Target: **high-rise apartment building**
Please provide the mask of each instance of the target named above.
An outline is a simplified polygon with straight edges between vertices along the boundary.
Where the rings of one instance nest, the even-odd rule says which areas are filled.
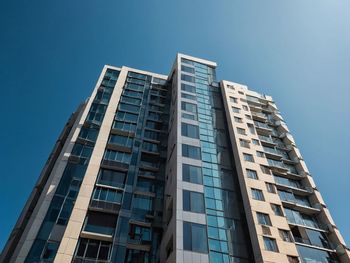
[[[300,262],[308,263],[349,262],[350,253],[326,206],[286,125],[272,98],[249,90],[246,86],[227,81],[217,81],[215,71],[216,63],[178,53],[172,69],[168,76],[125,67],[105,66],[91,96],[71,117],[57,142],[27,203],[10,236],[1,256],[2,262],[30,263],[34,262],[89,263],[116,262],[120,263],[195,262],[201,263]]]

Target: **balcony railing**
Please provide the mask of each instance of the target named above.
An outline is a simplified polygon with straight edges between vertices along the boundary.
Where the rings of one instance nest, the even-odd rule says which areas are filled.
[[[320,244],[314,243],[313,243],[308,239],[306,239],[298,237],[294,237],[295,242],[309,245],[321,248],[332,249],[332,250],[336,248],[336,245],[328,241],[324,240],[320,241],[321,242]]]
[[[271,143],[275,143],[272,139],[272,138],[267,136],[259,135],[259,139],[262,141],[268,142]]]
[[[261,122],[257,122],[255,121],[254,123],[256,127],[266,129],[271,130],[271,127],[266,124]]]

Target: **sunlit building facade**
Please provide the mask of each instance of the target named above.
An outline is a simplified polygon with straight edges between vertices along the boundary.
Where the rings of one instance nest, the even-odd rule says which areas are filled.
[[[10,236],[1,256],[2,262],[30,263],[34,262],[117,263],[197,262],[201,263],[300,262],[310,263],[349,262],[350,253],[323,200],[286,124],[271,97],[259,94],[240,84],[216,80],[216,62],[178,54],[169,75],[163,75],[127,67],[105,66],[89,99],[85,101],[71,117],[61,134]]]

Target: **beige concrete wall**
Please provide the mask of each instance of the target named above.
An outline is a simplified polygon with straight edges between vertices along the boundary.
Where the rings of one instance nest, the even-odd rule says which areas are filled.
[[[273,211],[270,204],[276,204],[282,206],[280,198],[277,194],[267,192],[266,183],[270,183],[274,184],[274,180],[272,176],[266,174],[261,171],[260,165],[268,165],[265,158],[256,156],[256,151],[264,151],[261,145],[256,145],[250,142],[253,138],[259,140],[257,133],[251,134],[246,123],[254,124],[253,120],[249,119],[246,115],[252,116],[250,110],[244,110],[242,105],[249,107],[246,101],[246,95],[257,96],[258,94],[249,90],[246,86],[231,82],[223,81],[221,87],[228,124],[230,137],[240,185],[241,189],[244,207],[249,228],[249,232],[252,243],[255,260],[257,262],[288,262],[287,255],[294,256],[299,256],[294,243],[287,242],[283,241],[279,235],[278,229],[290,230],[289,226],[285,217],[276,216]],[[262,231],[262,226],[258,224],[256,212],[261,212],[269,215],[272,224],[269,228],[272,235],[264,235]],[[275,238],[279,251],[278,253],[265,250],[263,236]],[[263,193],[265,201],[254,200],[251,195],[251,188],[260,189]],[[246,169],[250,169],[257,172],[258,180],[253,179],[246,177]],[[244,160],[243,153],[251,154],[254,158],[254,162],[248,162]],[[240,145],[240,138],[249,141],[249,149]],[[237,133],[237,127],[246,130],[244,135]],[[231,110],[233,106],[241,109],[239,113],[235,113]],[[242,123],[239,123],[234,120],[234,116],[242,119]],[[237,103],[231,102],[229,97],[233,97],[237,99]]]

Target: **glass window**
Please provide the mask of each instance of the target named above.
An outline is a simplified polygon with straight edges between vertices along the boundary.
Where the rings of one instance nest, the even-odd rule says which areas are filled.
[[[98,184],[106,185],[123,188],[124,186],[126,175],[126,174],[122,172],[104,169],[101,169],[99,173],[98,180]]]
[[[141,99],[139,99],[131,97],[121,96],[121,101],[124,102],[132,104],[140,105],[141,103]]]
[[[181,58],[181,62],[186,64],[193,65],[194,65],[194,62],[190,60],[183,58]]]
[[[249,123],[247,123],[248,128],[251,134],[255,134],[255,132],[254,125]]]
[[[241,120],[243,119],[235,116],[234,117],[235,122],[240,123],[244,122]]]
[[[87,128],[83,127],[82,128],[79,134],[79,138],[80,138],[90,141],[95,142],[98,134],[99,130],[91,128]]]
[[[201,157],[200,148],[198,147],[185,144],[182,144],[182,156],[195,159],[201,159]]]
[[[239,139],[240,143],[240,146],[247,148],[250,148],[249,141],[244,139]]]
[[[186,119],[195,120],[197,120],[197,116],[192,114],[182,113],[181,116]]]
[[[296,245],[299,254],[302,262],[323,263],[331,263],[329,262],[335,263],[339,262],[339,260],[335,254],[327,251],[325,251],[318,249],[300,245]]]
[[[259,189],[251,188],[252,198],[256,200],[264,201],[264,199],[263,192],[260,190]]]
[[[145,130],[144,135],[145,138],[153,140],[157,140],[158,142],[160,135],[159,137],[159,133],[155,131]]]
[[[119,111],[116,113],[116,117],[115,119],[120,121],[137,122],[138,118],[138,115],[136,114],[129,113],[121,111]]]
[[[281,206],[276,204],[271,204],[271,207],[274,212],[275,215],[279,216],[283,216],[283,214]]]
[[[104,157],[105,160],[109,160],[114,161],[125,163],[130,163],[131,158],[131,154],[123,152],[116,151],[110,150],[106,150]]]
[[[118,129],[124,131],[131,132],[135,132],[136,130],[137,125],[136,124],[122,121],[114,121],[113,125],[113,129]]]
[[[91,156],[93,149],[93,147],[88,145],[84,145],[77,143],[76,143],[73,148],[71,153],[72,155],[84,158],[89,158]]]
[[[190,85],[182,83],[181,84],[181,88],[184,92],[185,91],[193,93],[196,93],[196,89],[195,86]]]
[[[252,138],[252,143],[255,145],[260,145],[259,140],[253,139]]]
[[[290,232],[287,230],[279,229],[278,232],[279,230],[279,235],[283,241],[288,242],[293,242]]]
[[[207,236],[206,226],[204,225],[193,223],[183,221],[183,237],[184,245],[183,243],[184,250],[195,251],[193,252],[204,253],[208,253]]]
[[[118,192],[118,191],[114,189],[110,189],[101,187],[96,187],[93,194],[93,200],[97,200],[102,201],[113,203],[121,203],[122,196],[122,192]]]
[[[243,109],[246,111],[248,111],[248,107],[246,105],[242,105]]]
[[[182,101],[181,104],[181,108],[182,110],[194,113],[197,113],[197,105],[192,103]]]
[[[266,174],[270,174],[268,175],[272,174],[270,173],[270,169],[267,167],[263,165],[260,165],[261,171]]]
[[[191,137],[189,138],[194,138],[198,139],[199,137],[199,128],[198,126],[185,123],[181,123],[181,130],[182,136]]]
[[[137,210],[146,211],[152,211],[153,207],[153,201],[152,197],[141,195],[135,194],[133,200],[133,208]]]
[[[254,162],[253,155],[245,153],[243,153],[244,159],[246,161],[250,162]]]
[[[158,144],[148,142],[144,141],[142,144],[142,149],[149,152],[159,152],[158,145]]]
[[[181,97],[184,98],[191,100],[192,100],[196,101],[196,96],[185,93],[181,93]]]
[[[131,112],[138,113],[140,111],[140,107],[135,105],[128,104],[122,103],[120,103],[119,106],[119,110],[123,110]]]
[[[249,169],[246,169],[247,177],[250,178],[254,179],[258,179],[257,172],[253,170]]]
[[[162,129],[162,125],[161,123],[149,120],[147,120],[146,123],[146,127],[151,129],[160,130]]]
[[[262,225],[265,225],[272,226],[269,215],[264,213],[258,212],[256,212],[258,220],[258,223]]]
[[[232,107],[232,111],[235,113],[240,113],[240,108],[234,107]]]
[[[256,152],[258,157],[264,157],[265,156],[264,153],[265,152],[257,151]]]
[[[158,121],[161,120],[161,114],[156,112],[153,112],[149,111],[148,116],[149,119],[156,120]]]
[[[192,182],[190,183],[202,184],[203,182],[202,170],[201,167],[199,167],[187,164],[182,164],[182,173],[183,181]]]
[[[271,251],[278,252],[278,249],[277,244],[275,239],[267,237],[263,237],[265,248],[266,250]]]
[[[204,197],[202,193],[195,192],[184,190],[183,191],[183,210],[185,211],[189,211],[199,213],[204,213]]]
[[[230,102],[235,103],[239,102],[238,101],[238,99],[234,97],[230,97]]]
[[[245,129],[239,128],[237,126],[237,130],[238,134],[245,135],[246,135]]]
[[[189,67],[184,65],[181,65],[181,71],[187,72],[193,74],[195,73],[195,71],[193,67]]]
[[[266,187],[268,192],[271,193],[276,193],[276,190],[274,184],[270,183],[267,183],[266,181]]]
[[[127,137],[119,135],[111,135],[109,139],[109,142],[113,144],[114,144],[131,148],[133,143],[133,139],[131,137]]]
[[[142,98],[143,94],[142,92],[139,92],[131,90],[124,90],[124,93],[123,94],[127,96],[139,98]]]
[[[189,82],[193,82],[194,83],[195,82],[195,78],[194,77],[189,75],[181,74],[181,80]]]
[[[83,228],[84,231],[91,232],[108,235],[112,235],[114,232],[117,220],[117,215],[98,212],[93,211],[89,211],[85,220],[85,222]]]

